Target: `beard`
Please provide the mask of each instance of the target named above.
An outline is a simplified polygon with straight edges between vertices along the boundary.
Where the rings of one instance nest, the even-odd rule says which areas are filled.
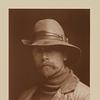
[[[43,77],[48,79],[52,77],[57,73],[58,73],[59,69],[60,68],[56,65],[50,62],[45,62],[40,65],[38,70],[39,72]]]

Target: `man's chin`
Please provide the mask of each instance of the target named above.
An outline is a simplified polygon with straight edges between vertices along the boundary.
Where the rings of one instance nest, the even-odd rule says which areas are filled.
[[[44,78],[45,79],[49,79],[50,75],[42,74]]]
[[[53,76],[53,74],[49,72],[41,72],[41,74],[44,78],[48,79]]]
[[[44,66],[41,70],[40,72],[43,77],[45,78],[49,78],[53,76],[56,72],[56,69],[52,68],[54,67],[48,66]]]

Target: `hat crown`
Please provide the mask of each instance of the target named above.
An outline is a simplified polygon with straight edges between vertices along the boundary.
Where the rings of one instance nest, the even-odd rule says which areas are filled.
[[[33,33],[30,39],[31,40],[22,40],[23,44],[31,47],[42,46],[52,46],[65,47],[64,51],[67,51],[67,54],[69,58],[69,61],[73,62],[77,60],[77,59],[80,55],[80,48],[76,46],[71,44],[68,42],[68,37],[67,39],[64,33],[63,28],[61,26],[56,20],[52,19],[42,19],[44,20],[40,20],[35,24],[34,29],[34,35]]]
[[[35,24],[34,29],[34,31],[36,35],[41,35],[39,34],[40,32],[42,36],[43,35],[45,31],[46,34],[44,35],[51,35],[49,34],[60,36],[64,39],[65,38],[64,35],[65,37],[63,29],[61,26],[56,20],[52,19],[42,19],[44,20],[40,20]]]

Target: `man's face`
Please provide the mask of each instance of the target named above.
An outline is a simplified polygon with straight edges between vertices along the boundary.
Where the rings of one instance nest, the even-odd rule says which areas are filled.
[[[49,46],[51,47],[39,47],[33,48],[32,53],[33,58],[35,65],[36,68],[38,72],[46,78],[48,78],[48,77],[56,75],[59,71],[64,70],[64,56],[60,49],[59,49],[54,46]]]

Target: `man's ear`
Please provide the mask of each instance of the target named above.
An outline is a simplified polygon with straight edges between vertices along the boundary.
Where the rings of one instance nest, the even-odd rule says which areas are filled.
[[[62,60],[67,61],[67,59],[68,59],[66,55],[64,55],[64,59]]]
[[[67,53],[64,51],[63,52],[63,60],[65,63],[68,59]]]

